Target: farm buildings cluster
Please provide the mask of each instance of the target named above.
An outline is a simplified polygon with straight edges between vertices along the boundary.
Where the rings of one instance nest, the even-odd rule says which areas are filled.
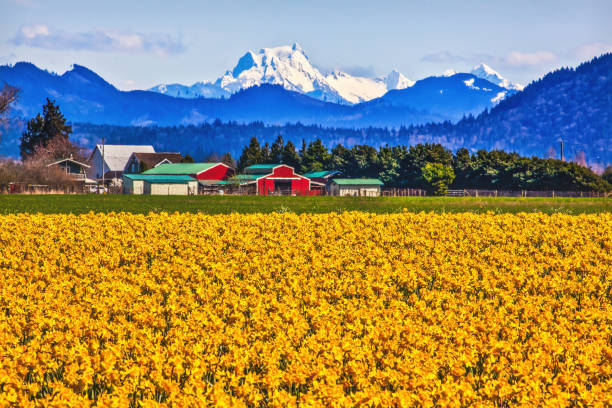
[[[380,196],[383,183],[376,179],[353,179],[343,178],[339,171],[328,170],[302,174],[296,173],[293,167],[283,164],[259,164],[246,167],[239,173],[232,167],[224,163],[198,163],[184,162],[183,157],[180,153],[168,152],[155,152],[153,146],[117,145],[97,145],[91,154],[88,165],[69,158],[50,164],[60,166],[69,174],[86,184],[113,188],[125,194],[150,195],[242,194],[271,195],[325,195]]]

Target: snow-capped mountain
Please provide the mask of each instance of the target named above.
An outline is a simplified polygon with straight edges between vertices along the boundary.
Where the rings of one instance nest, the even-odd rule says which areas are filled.
[[[480,78],[485,79],[501,87],[511,90],[516,90],[520,91],[524,89],[524,85],[512,82],[507,79],[503,77],[496,71],[489,66],[483,63],[474,67],[470,72],[472,74]]]
[[[395,70],[386,76],[378,78],[357,77],[340,71],[335,71],[328,75],[323,75],[309,60],[307,55],[299,44],[295,43],[291,46],[283,46],[272,48],[263,48],[257,53],[250,51],[240,58],[236,66],[214,81],[199,82],[191,86],[176,84],[155,86],[149,90],[171,96],[187,98],[207,97],[218,98],[228,96],[241,90],[266,83],[279,85],[288,90],[295,91],[325,101],[347,104],[354,104],[380,97],[390,90],[407,88],[415,83]]]
[[[206,82],[198,82],[190,86],[186,86],[181,84],[162,84],[149,89],[152,91],[174,97],[189,98],[197,98],[201,97],[208,98],[219,98],[228,97],[231,93],[220,87],[212,83],[204,81]]]
[[[395,70],[386,76],[377,78],[358,77],[339,71],[334,71],[325,77],[326,81],[337,94],[345,100],[351,103],[358,103],[368,101],[382,96],[390,90],[403,89],[414,85],[415,81],[410,80]]]

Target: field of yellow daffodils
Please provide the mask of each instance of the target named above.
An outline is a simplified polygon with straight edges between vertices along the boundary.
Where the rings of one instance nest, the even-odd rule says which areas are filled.
[[[388,406],[407,407],[609,407],[612,403],[612,213],[578,216],[530,214],[498,215],[411,213],[380,215],[357,213],[306,215],[285,214],[245,215],[156,214],[12,215],[0,217],[0,407],[54,406],[179,407],[229,406],[274,407]]]

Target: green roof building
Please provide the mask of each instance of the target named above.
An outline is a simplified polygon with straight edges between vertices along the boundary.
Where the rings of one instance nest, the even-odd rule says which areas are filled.
[[[165,163],[144,172],[141,174],[152,175],[197,175],[201,173],[211,169],[216,166],[223,164],[221,163]]]
[[[381,196],[381,187],[385,184],[378,179],[368,178],[333,178],[329,184],[328,191],[329,195],[344,196]]]
[[[198,190],[198,180],[188,175],[146,174],[124,174],[122,186],[124,194],[149,195],[190,195],[197,194]]]

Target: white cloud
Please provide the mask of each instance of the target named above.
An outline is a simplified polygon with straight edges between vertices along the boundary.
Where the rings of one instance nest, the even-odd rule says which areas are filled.
[[[535,67],[547,64],[554,62],[557,58],[556,54],[548,51],[539,51],[531,53],[525,53],[514,51],[508,54],[502,59],[503,63],[510,66],[519,67]]]
[[[612,43],[593,42],[593,43],[585,44],[581,46],[575,48],[570,51],[570,56],[577,58],[581,60],[589,60],[595,57],[599,56],[603,54],[612,52]]]
[[[24,25],[10,41],[13,45],[58,50],[82,50],[98,52],[108,52],[139,53],[143,54],[150,53],[158,55],[176,54],[182,52],[185,48],[181,41],[177,40],[166,34],[156,33],[143,34],[129,31],[107,30],[95,30],[80,32],[67,32],[55,29],[43,24],[37,25]]]
[[[549,51],[540,51],[529,53],[514,51],[510,52],[504,56],[496,56],[484,53],[473,53],[465,55],[460,55],[447,51],[443,51],[426,55],[420,59],[424,62],[441,63],[447,64],[454,63],[461,63],[469,65],[474,65],[484,62],[496,67],[508,68],[531,67],[538,67],[548,64],[557,60],[557,55]]]

